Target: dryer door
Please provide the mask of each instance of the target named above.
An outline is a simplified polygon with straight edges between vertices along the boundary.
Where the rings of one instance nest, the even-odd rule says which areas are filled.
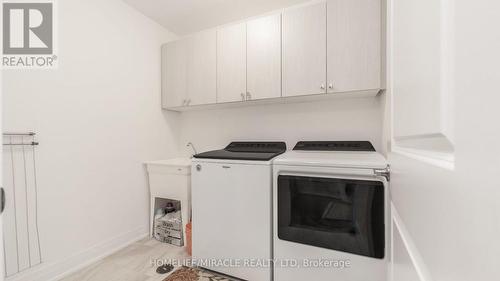
[[[279,239],[331,249],[380,259],[384,258],[385,239],[384,232],[384,186],[382,182],[374,181],[305,176],[278,175],[278,235]]]

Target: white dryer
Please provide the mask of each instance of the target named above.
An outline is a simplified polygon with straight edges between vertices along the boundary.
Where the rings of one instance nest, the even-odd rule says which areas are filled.
[[[384,157],[375,151],[370,142],[299,142],[292,151],[287,152],[273,160],[273,243],[275,263],[274,270],[274,281],[301,281],[305,280],[326,281],[336,280],[345,281],[387,281],[389,233],[388,166]]]
[[[202,267],[242,279],[253,281],[268,281],[272,280],[272,204],[271,196],[272,192],[272,166],[271,159],[286,151],[286,144],[282,142],[233,142],[224,149],[202,153],[195,155],[192,164],[192,214],[193,218],[192,235],[192,249],[193,257]]]

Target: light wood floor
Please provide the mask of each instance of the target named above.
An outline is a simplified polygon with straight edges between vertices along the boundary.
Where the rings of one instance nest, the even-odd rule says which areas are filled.
[[[179,247],[159,242],[153,239],[148,238],[137,242],[71,275],[60,280],[61,281],[163,281],[169,274],[160,275],[156,273],[157,265],[152,264],[156,260],[166,260],[177,259],[182,260],[189,257],[184,249]]]

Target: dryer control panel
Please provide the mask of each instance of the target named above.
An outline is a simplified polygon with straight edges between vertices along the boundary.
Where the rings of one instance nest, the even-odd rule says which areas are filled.
[[[372,152],[376,151],[370,141],[301,141],[296,144],[293,150],[319,151],[372,151]]]

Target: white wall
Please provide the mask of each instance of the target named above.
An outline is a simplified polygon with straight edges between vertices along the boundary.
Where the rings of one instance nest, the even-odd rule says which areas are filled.
[[[192,151],[184,146],[188,142],[193,142],[199,152],[214,149],[221,149],[231,141],[238,140],[259,140],[286,141],[289,149],[293,148],[297,141],[304,140],[370,140],[377,150],[381,150],[382,122],[381,97],[372,97],[370,98],[338,99],[315,102],[251,106],[247,107],[186,112],[181,113],[180,150],[188,156]]]
[[[176,154],[178,130],[177,114],[164,112],[160,108],[160,45],[172,39],[174,35],[119,0],[66,0],[58,1],[59,55],[59,68],[55,70],[8,70],[3,72],[3,123],[5,131],[35,131],[41,144],[37,149],[39,200],[39,220],[44,266],[54,265],[52,275],[77,264],[83,256],[88,259],[139,235],[147,232],[148,216],[148,195],[146,177],[141,161],[167,158]],[[43,275],[37,274],[37,280],[43,279]]]

